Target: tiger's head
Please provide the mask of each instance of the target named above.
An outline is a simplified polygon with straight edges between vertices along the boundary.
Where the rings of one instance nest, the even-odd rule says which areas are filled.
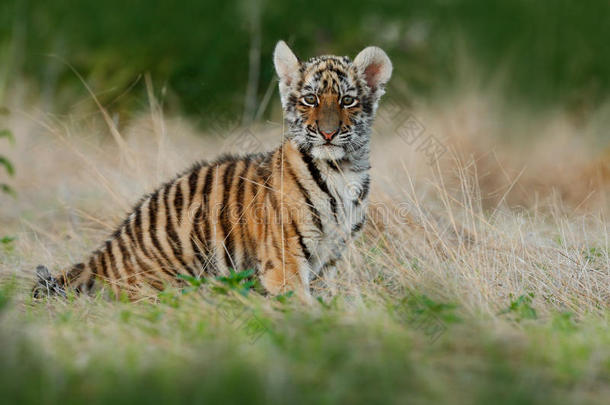
[[[290,49],[284,41],[279,41],[274,52],[274,65],[279,78],[279,87],[285,122],[287,129],[286,134],[302,152],[310,154],[313,158],[336,161],[368,155],[371,127],[380,97],[384,94],[385,85],[391,77],[392,64],[385,52],[377,47],[368,47],[361,51],[352,62],[348,57],[328,56],[315,57],[301,62]]]

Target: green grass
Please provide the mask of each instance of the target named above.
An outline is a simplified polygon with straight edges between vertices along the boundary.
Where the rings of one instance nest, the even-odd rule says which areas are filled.
[[[3,327],[0,333],[0,396],[5,403],[244,403],[455,403],[500,404],[573,403],[576,397],[585,403],[602,403],[610,382],[609,335],[607,322],[592,318],[576,322],[560,312],[546,319],[527,319],[517,322],[496,318],[457,317],[460,305],[437,302],[426,296],[412,295],[398,302],[390,300],[385,305],[373,304],[356,308],[338,297],[329,305],[316,304],[306,308],[295,298],[274,301],[252,292],[245,297],[234,288],[220,294],[206,284],[196,290],[164,292],[174,298],[134,303],[108,302],[101,298],[80,298],[67,302],[53,299],[33,304],[12,281],[5,277],[0,296],[0,316]],[[430,321],[443,324],[442,334],[432,339],[426,326]],[[497,324],[493,331],[484,325]]]

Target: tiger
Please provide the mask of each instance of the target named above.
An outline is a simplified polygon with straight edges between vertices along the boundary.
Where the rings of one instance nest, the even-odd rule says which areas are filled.
[[[191,277],[220,276],[248,268],[270,296],[292,292],[307,301],[312,299],[311,282],[324,273],[334,271],[346,248],[361,232],[365,223],[370,187],[370,137],[379,101],[392,74],[392,64],[384,50],[373,46],[366,47],[354,58],[325,55],[301,61],[284,41],[278,41],[273,54],[273,62],[278,78],[284,126],[281,145],[269,152],[243,155],[224,155],[209,163],[199,162],[142,198],[112,235],[85,260],[54,276],[44,265],[36,268],[37,282],[33,290],[34,297],[90,293],[101,285],[118,297],[123,294],[134,300],[143,286],[161,291]]]

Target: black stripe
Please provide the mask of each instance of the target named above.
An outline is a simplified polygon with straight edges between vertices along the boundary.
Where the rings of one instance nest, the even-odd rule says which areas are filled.
[[[115,281],[117,281],[121,280],[121,276],[117,266],[116,265],[116,261],[114,255],[112,251],[112,245],[110,241],[106,241],[106,250],[108,254],[110,262],[110,268],[113,272],[115,275]]]
[[[203,245],[207,250],[210,243],[209,236],[202,234],[202,229],[206,224],[203,222],[205,221],[203,215],[204,209],[204,205],[200,206],[195,215],[195,221],[194,228],[197,240]]]
[[[122,233],[118,236],[117,241],[117,243],[119,247],[119,249],[123,258],[123,261],[125,261],[125,258],[129,259],[131,256],[132,255],[128,252],[123,244],[123,235]]]
[[[336,222],[338,223],[337,214],[337,203],[336,201],[332,196],[330,200],[331,210],[332,212]]]
[[[368,97],[364,97],[361,103],[362,107],[362,111],[367,115],[371,115],[373,111],[372,105],[373,106],[372,100]]]
[[[168,242],[175,257],[183,268],[185,269],[193,276],[195,275],[194,271],[187,265],[183,258],[183,252],[182,245],[172,220],[172,212],[169,202],[169,196],[172,186],[179,187],[178,183],[173,185],[166,185],[163,196],[163,201],[165,208],[166,230],[166,234],[168,238]]]
[[[181,182],[177,182],[176,186],[176,190],[174,198],[174,206],[176,210],[176,218],[178,226],[180,227],[182,222],[183,197]]]
[[[203,229],[204,233],[203,238],[207,251],[208,265],[211,271],[213,272],[217,270],[217,266],[216,262],[215,253],[212,248],[213,244],[211,233],[210,220],[211,213],[209,209],[209,203],[210,195],[213,189],[214,181],[214,176],[217,166],[210,166],[206,175],[202,192],[203,199],[203,203],[201,207],[201,213],[197,217],[203,221]],[[206,210],[207,214],[203,218],[203,210]]]
[[[135,246],[124,238],[124,234],[121,234],[119,244],[124,261],[128,260],[127,276],[130,283],[133,282],[138,283],[138,275],[144,271],[146,271],[146,273],[150,273],[150,268],[145,265],[138,257],[137,246]],[[131,239],[129,236],[130,227],[128,225],[125,232],[131,241]],[[135,258],[136,263],[132,263]]]
[[[340,172],[341,170],[341,166],[349,161],[345,158],[341,158],[343,159],[335,160],[329,160],[327,163],[330,168],[337,172]]]
[[[205,178],[203,187],[202,192],[204,204],[207,207],[209,201],[209,197],[212,190],[213,185],[213,181],[212,183],[214,173],[217,166],[211,166],[208,170],[208,171]]]
[[[123,246],[126,251],[130,260],[130,270],[133,276],[133,277],[137,279],[137,274],[142,272],[139,270],[145,270],[146,266],[142,264],[138,257],[138,247],[134,242],[133,233],[131,227],[131,223],[126,223],[125,228],[125,233],[127,236],[126,241],[123,234],[121,234],[121,242],[125,244]],[[134,265],[133,260],[137,261]]]
[[[142,220],[141,216],[142,216],[141,206],[136,207],[135,219],[134,223],[136,235],[138,239],[139,245],[140,246],[145,250],[144,240],[143,239],[142,224]]]
[[[299,229],[297,224],[293,221],[291,221],[292,226],[295,233],[297,234],[299,243],[306,260],[309,261],[311,258],[311,254],[304,242],[304,239]]]
[[[95,259],[95,255],[92,255],[89,261],[89,266],[91,273],[88,280],[87,281],[86,287],[88,292],[90,292],[94,286],[95,281],[95,277],[97,273],[97,268]]]
[[[211,242],[208,233],[205,233],[202,228],[207,228],[207,219],[208,215],[206,215],[206,219],[204,219],[204,211],[207,207],[209,199],[209,194],[211,186],[213,173],[215,166],[212,166],[207,169],[207,173],[204,179],[204,183],[202,189],[203,191],[202,202],[195,214],[193,227],[196,239],[203,247],[204,251],[197,245],[192,235],[190,238],[196,256],[204,268],[205,266],[205,257],[210,256],[210,248]]]
[[[159,252],[161,256],[172,270],[174,270],[172,263],[169,258],[163,250],[161,246],[157,235],[156,228],[158,209],[158,203],[157,199],[159,196],[159,190],[156,190],[151,197],[149,205],[149,231],[154,248]],[[170,269],[164,269],[164,263],[159,263],[162,269],[170,271]],[[173,274],[175,275],[175,271]]]
[[[188,180],[189,186],[189,194],[188,199],[189,203],[194,198],[196,191],[197,185],[199,178],[199,174],[201,169],[200,167],[196,167],[189,176]]]
[[[156,280],[153,279],[154,272],[144,263],[141,260],[137,255],[138,254],[134,254],[135,259],[138,265],[138,267],[142,269],[148,277],[144,279],[147,283],[155,288],[154,283]],[[172,278],[173,280],[173,276],[171,276]],[[157,289],[161,289],[163,288],[159,288]]]
[[[146,251],[144,246],[139,247],[138,244],[135,243],[132,228],[132,224],[127,224],[126,229],[126,233],[128,237],[131,244],[127,244],[127,250],[129,251],[130,257],[133,257],[137,263],[138,273],[140,268],[146,274],[150,275],[154,274],[154,273],[149,266],[142,262],[138,254],[138,252],[142,253],[146,258],[150,260],[149,254]],[[161,270],[165,272],[165,270],[160,263]],[[169,274],[173,279],[173,274]],[[134,271],[137,269],[133,269]]]
[[[190,235],[189,236],[195,259],[199,264],[203,271],[205,267],[205,256],[199,244],[206,244],[207,242],[201,233],[203,206],[203,200],[202,203],[197,209],[194,216]],[[189,182],[190,200],[188,204],[196,198],[195,194],[197,191],[197,185],[199,177],[200,168],[197,168],[189,177]]]
[[[308,192],[302,185],[299,181],[289,162],[286,160],[286,167],[290,176],[291,176],[304,198],[307,206],[310,212],[313,221],[318,230],[323,234],[323,227],[320,215],[318,211],[313,204],[311,200]]]
[[[359,168],[351,168],[350,170],[355,173],[359,173],[367,171],[371,169],[371,167],[372,166],[368,165],[367,166]]]
[[[194,255],[194,260],[199,263],[199,265],[203,270],[205,263],[205,257],[203,253],[196,242],[194,238],[191,236],[190,240],[192,249],[193,249]]]
[[[357,206],[367,197],[370,189],[370,177],[367,175],[364,180],[362,186],[362,188],[354,204]]]
[[[301,153],[302,158],[304,162],[305,162],[312,177],[320,189],[331,197],[327,185],[322,178],[319,170],[313,161],[312,157],[309,154]]]
[[[121,232],[118,238],[117,242],[122,255],[122,263],[125,270],[127,274],[127,279],[129,283],[137,282],[137,277],[135,273],[137,273],[137,269],[133,265],[131,261],[131,257],[136,254],[132,254],[131,249],[125,246],[127,243],[125,239],[125,233]]]
[[[336,264],[337,259],[335,258],[331,258],[322,266],[322,270],[329,267],[335,266]]]
[[[336,73],[339,79],[342,79],[346,77],[346,73],[342,70],[337,67],[333,66],[330,66],[326,69],[335,73]]]
[[[93,254],[90,258],[89,263],[89,267],[92,274],[91,278],[93,279],[94,278],[93,276],[97,274],[98,269],[97,268],[95,259],[95,255]]]
[[[302,159],[305,162],[312,177],[320,189],[329,197],[330,201],[331,209],[336,222],[337,222],[337,204],[335,198],[331,194],[326,184],[322,178],[321,174],[310,155],[305,153],[301,152]]]
[[[203,229],[204,233],[204,237],[207,251],[207,261],[208,265],[206,268],[206,272],[208,269],[211,273],[215,273],[218,270],[216,260],[216,253],[213,247],[214,245],[212,239],[210,221],[210,216],[206,215],[203,219],[203,223],[204,227]],[[216,236],[214,234],[214,239]]]
[[[171,207],[169,203],[169,196],[171,189],[174,185],[167,185],[163,191],[163,202],[165,210],[166,232],[168,239],[169,244],[175,257],[183,264],[181,259],[182,255],[181,243],[179,239],[176,231],[173,225],[172,216],[172,211]],[[175,186],[178,187],[177,183]]]
[[[234,255],[234,240],[231,234],[232,232],[229,215],[231,210],[229,199],[230,198],[231,186],[233,180],[233,176],[237,162],[234,161],[229,163],[224,173],[223,182],[223,197],[221,219],[221,226],[223,233],[223,239],[225,246],[225,262],[228,269],[232,264],[232,259]],[[236,271],[238,269],[232,269]]]
[[[138,272],[139,272],[145,275],[144,280],[146,282],[154,288],[157,288],[153,285],[155,281],[151,278],[157,273],[142,261],[138,255],[138,249],[137,245],[132,245],[127,247],[131,255],[135,259],[138,268]],[[174,274],[166,270],[162,264],[157,261],[162,272],[169,276],[174,281]],[[149,259],[151,258],[147,254],[143,255]],[[130,232],[130,231],[129,227],[127,231],[128,237]],[[135,273],[133,277],[136,277]],[[141,272],[139,270],[143,270]]]
[[[85,267],[83,263],[79,263],[72,266],[70,270],[67,274],[63,275],[63,284],[68,287],[68,285],[76,290],[76,292],[80,293],[79,285],[72,285],[75,281],[75,280],[79,278],[83,272]]]
[[[352,236],[356,233],[360,231],[363,227],[366,220],[366,218],[363,218],[363,219],[352,227],[351,234]]]
[[[338,165],[336,161],[332,160],[328,162],[329,167],[335,171],[338,172],[340,171],[340,167]]]
[[[208,166],[202,187],[202,201],[195,214],[193,221],[193,227],[189,238],[191,243],[195,258],[199,262],[201,271],[206,271],[208,263],[206,259],[210,256],[210,244],[209,235],[205,233],[203,228],[207,226],[207,214],[204,220],[204,211],[209,200],[209,195],[213,172],[216,166]],[[197,189],[197,185],[202,168],[200,167],[189,176],[189,184],[191,191],[191,201],[196,198]]]
[[[293,219],[291,213],[289,212],[288,224],[286,225],[291,225],[293,231],[297,234],[298,240],[305,258],[309,261],[311,255],[308,249],[305,244],[301,233],[297,225]],[[277,200],[276,199],[272,192],[270,195],[271,203],[274,209],[277,220],[281,227],[283,236],[284,222],[280,221],[283,219],[281,212],[282,207],[278,208]]]
[[[272,223],[276,223],[280,225],[280,237],[284,237],[284,222],[282,221],[283,217],[282,213],[283,207],[281,203],[281,195],[280,198],[280,205],[275,195],[277,190],[270,189],[266,188],[267,193],[268,193],[275,217],[275,221],[272,221]],[[282,248],[275,237],[274,227],[271,227],[272,243],[276,249],[276,253],[279,257],[283,257]],[[277,165],[278,171],[281,170],[281,158],[279,157],[283,151],[280,149],[278,154]],[[276,173],[272,171],[271,176],[268,180],[273,186],[273,180],[272,176]],[[292,222],[292,218],[289,216],[289,222]]]
[[[126,224],[127,234],[133,246],[134,255],[139,267],[143,267],[147,272],[152,273],[152,271],[147,265],[143,265],[136,252],[138,250],[148,259],[159,264],[163,272],[173,277],[173,273],[166,271],[160,259],[153,253],[151,259],[151,254],[144,244],[141,223],[141,208],[139,205],[136,210],[136,214],[135,221],[129,224]],[[134,231],[131,227],[135,227],[136,236],[134,238]],[[137,236],[138,241],[135,240]]]
[[[135,226],[133,221],[125,224],[125,227],[127,235],[134,251],[138,249],[139,245],[134,235],[133,227]],[[145,250],[144,246],[143,245],[140,249]]]
[[[100,259],[100,263],[102,274],[103,277],[107,279],[107,281],[110,280],[109,274],[106,261],[104,252],[102,251],[98,251],[98,252]]]
[[[246,176],[251,163],[251,159],[248,155],[244,161],[244,168],[239,176],[238,181],[236,201],[237,205],[237,219],[240,230],[240,239],[242,244],[243,258],[243,266],[249,267],[250,263],[248,259],[250,256],[250,244],[246,241],[245,228],[247,226],[243,221],[242,217],[244,213],[245,205],[244,199],[246,182],[244,177]]]
[[[297,225],[293,219],[291,213],[289,212],[288,224],[292,226],[293,231],[297,234],[298,240],[303,253],[307,261],[309,261],[311,257],[309,250],[305,244],[301,233]],[[279,206],[273,190],[268,190],[270,198],[271,203],[277,219],[283,231],[285,223],[281,221],[282,217],[282,213],[281,211],[284,207],[280,204]],[[285,163],[288,170],[292,172],[292,170],[286,159]],[[296,176],[294,176],[294,171],[290,174],[292,175],[296,182]],[[273,238],[273,232],[272,235]]]
[[[282,253],[282,246],[279,244],[274,231],[275,228],[273,227],[268,226],[267,221],[265,221],[265,227],[267,231],[271,234],[272,244],[275,250],[276,257],[281,259],[284,257]],[[265,235],[265,240],[267,239],[267,235]]]
[[[265,198],[269,196],[272,207],[273,213],[276,217],[276,221],[270,219],[266,216],[264,216],[263,221],[263,240],[266,242],[270,232],[272,241],[272,245],[275,249],[276,257],[282,257],[281,250],[278,244],[273,231],[273,227],[270,227],[270,224],[279,223],[281,227],[283,225],[277,219],[277,202],[273,193],[275,192],[271,189],[265,187],[263,190],[265,194]],[[271,176],[266,180],[270,180]]]
[[[274,212],[273,212],[277,219],[281,218],[281,214],[279,216],[280,210],[275,194],[276,190],[271,189],[269,188],[265,188],[265,191],[269,198]],[[273,184],[272,180],[270,184]]]
[[[79,263],[74,265],[69,273],[69,274],[71,278],[78,277],[82,274],[85,268],[85,266],[83,263]]]

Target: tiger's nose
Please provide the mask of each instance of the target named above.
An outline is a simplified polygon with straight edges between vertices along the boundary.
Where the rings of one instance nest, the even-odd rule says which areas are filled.
[[[329,141],[338,133],[339,129],[340,128],[338,128],[331,131],[327,131],[320,129],[320,132],[327,141]]]

